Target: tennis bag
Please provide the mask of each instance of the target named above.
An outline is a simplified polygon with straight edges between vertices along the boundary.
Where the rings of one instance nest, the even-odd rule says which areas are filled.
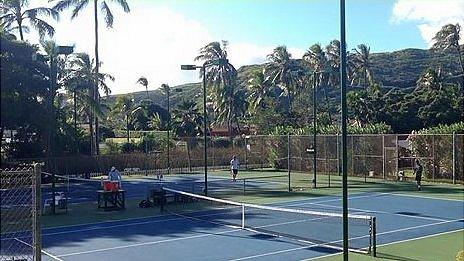
[[[149,201],[147,200],[143,200],[139,203],[139,207],[142,208],[150,208],[152,205],[153,204]]]

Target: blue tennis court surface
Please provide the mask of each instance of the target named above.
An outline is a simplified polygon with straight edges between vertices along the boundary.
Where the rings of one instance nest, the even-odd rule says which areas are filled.
[[[298,242],[281,237],[276,237],[204,221],[170,214],[154,217],[53,228],[43,230],[43,247],[46,252],[58,259],[67,260],[293,260],[310,259],[334,253],[338,250]],[[377,216],[377,245],[407,240],[440,233],[464,229],[464,210],[463,201],[435,199],[405,195],[384,193],[362,193],[351,195],[349,201],[350,213]],[[321,197],[282,203],[272,205],[292,208],[341,212],[341,198],[334,196]],[[208,215],[208,211],[200,211],[198,215]],[[342,239],[342,230],[337,238]],[[317,231],[319,227],[315,226],[311,228]],[[44,256],[45,261],[49,258]]]

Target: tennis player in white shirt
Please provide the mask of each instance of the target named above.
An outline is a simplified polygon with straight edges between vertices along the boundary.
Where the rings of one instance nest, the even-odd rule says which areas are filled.
[[[235,155],[234,155],[231,160],[230,162],[231,172],[233,179],[233,181],[236,181],[236,177],[238,173],[239,167],[239,163],[240,165],[239,161]]]

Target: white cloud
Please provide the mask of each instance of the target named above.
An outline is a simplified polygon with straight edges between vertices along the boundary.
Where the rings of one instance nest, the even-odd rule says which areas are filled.
[[[464,1],[460,0],[397,0],[394,5],[391,20],[394,23],[400,23],[406,21],[411,21],[416,22],[422,36],[426,43],[430,46],[433,44],[432,39],[435,34],[443,25],[451,23],[458,23],[464,26]]]
[[[148,2],[135,2],[131,3],[131,13],[125,14],[117,5],[111,5],[112,10],[115,17],[113,29],[106,29],[103,19],[100,15],[99,46],[99,56],[102,63],[101,71],[112,74],[117,80],[113,83],[109,83],[113,94],[140,91],[144,90],[143,86],[136,84],[136,80],[141,76],[147,77],[149,81],[149,89],[157,89],[163,82],[173,86],[180,84],[199,81],[198,72],[192,71],[180,71],[180,64],[191,63],[201,47],[210,42],[223,40],[213,37],[206,27],[195,20],[189,19],[167,7],[158,7]],[[69,11],[62,13],[59,23],[52,23],[56,30],[55,39],[58,45],[75,45],[75,52],[87,52],[94,58],[94,26],[92,6],[88,5],[77,18],[71,21]],[[233,42],[233,38],[224,40],[231,40],[228,51],[231,63],[237,68],[244,65],[261,63],[265,62],[267,54],[271,53],[275,46],[265,46],[244,42]],[[304,50],[288,48],[295,58],[301,57]],[[35,39],[30,42],[38,42],[38,36],[34,33],[27,39]],[[39,1],[31,4],[31,6],[43,5],[43,2]]]

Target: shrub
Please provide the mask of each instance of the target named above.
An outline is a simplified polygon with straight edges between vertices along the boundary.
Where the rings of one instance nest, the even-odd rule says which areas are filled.
[[[135,151],[136,151],[137,147],[136,144],[129,142],[130,143],[126,142],[121,145],[121,152],[124,153],[131,153]]]
[[[114,154],[119,153],[121,148],[120,147],[118,144],[118,143],[113,142],[111,139],[107,139],[105,143],[106,147],[106,153],[109,154]]]

